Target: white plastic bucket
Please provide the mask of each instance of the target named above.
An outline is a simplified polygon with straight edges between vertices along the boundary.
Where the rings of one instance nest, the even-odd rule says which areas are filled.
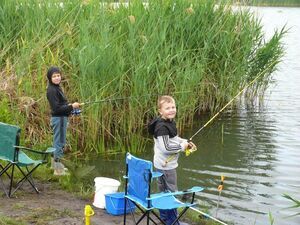
[[[111,178],[103,177],[97,177],[94,179],[95,185],[95,192],[93,205],[96,207],[104,209],[105,207],[105,194],[114,193],[118,191],[118,187],[120,186],[120,182],[117,180]]]

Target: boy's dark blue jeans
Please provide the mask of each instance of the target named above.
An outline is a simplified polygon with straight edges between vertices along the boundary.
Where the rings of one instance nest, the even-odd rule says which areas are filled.
[[[160,214],[160,218],[167,224],[165,225],[169,225],[173,224],[173,223],[177,218],[177,209],[172,209],[170,210],[159,210]],[[181,224],[177,221],[174,225],[179,225]]]
[[[157,169],[157,171],[163,173],[163,177],[162,175],[158,180],[158,187],[159,191],[163,192],[164,191],[168,191],[175,192],[177,189],[177,176],[176,169],[166,170],[161,170]],[[160,214],[160,218],[167,224],[165,225],[171,225],[177,218],[177,209],[171,209],[169,210],[159,210]],[[178,221],[174,224],[177,225],[181,224]]]
[[[55,161],[59,161],[59,159],[63,157],[63,149],[66,143],[66,136],[68,121],[68,117],[51,117],[51,125],[53,132],[53,147],[56,149],[54,153],[54,159]]]

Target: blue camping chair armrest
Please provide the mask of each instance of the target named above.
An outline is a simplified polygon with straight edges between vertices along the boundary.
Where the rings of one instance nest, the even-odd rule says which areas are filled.
[[[162,176],[163,174],[160,172],[152,172],[152,178],[157,178]]]
[[[189,189],[183,191],[171,192],[163,192],[155,194],[153,194],[148,198],[145,199],[147,200],[151,200],[164,197],[170,196],[183,195],[183,194],[199,192],[203,190],[204,190],[204,188],[199,186],[194,186],[196,187],[193,187]]]

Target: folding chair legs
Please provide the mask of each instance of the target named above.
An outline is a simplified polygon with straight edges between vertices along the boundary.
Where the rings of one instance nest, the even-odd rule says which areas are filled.
[[[132,217],[134,221],[134,224],[136,225],[140,224],[141,221],[146,217],[147,217],[147,225],[149,225],[151,220],[152,224],[158,225],[159,224],[163,224],[165,225],[165,223],[160,217],[157,213],[152,210],[149,210],[147,211],[143,209],[137,204],[133,202],[137,208],[141,211],[143,215],[136,221],[134,217],[133,212],[131,212]],[[128,201],[129,201],[126,197],[124,201],[126,205],[124,205],[125,211],[126,211],[127,200]],[[158,222],[154,220],[151,216],[151,214],[155,216],[158,220]],[[126,224],[126,212],[124,215],[124,225]]]
[[[9,187],[8,193],[7,191],[4,184],[2,180],[0,180],[0,183],[3,188],[4,191],[7,196],[7,197],[11,197],[23,184],[26,179],[35,191],[37,193],[39,193],[39,190],[37,189],[33,179],[31,175],[36,169],[39,165],[36,166],[30,170],[26,166],[27,173],[24,172],[19,165],[13,164],[9,164],[4,168],[1,166],[3,168],[0,174],[0,178],[4,173],[10,178]],[[17,167],[23,176],[23,178],[17,182],[16,187],[13,191],[13,184],[14,176],[15,166]],[[11,174],[6,173],[11,166]]]
[[[10,179],[10,175],[6,172],[8,171],[6,170],[10,167],[9,164],[4,167],[0,164],[1,169],[0,178],[4,172]],[[8,167],[8,168],[7,168],[7,167]]]
[[[12,170],[10,178],[9,192],[8,196],[11,197],[11,193],[13,184],[14,170],[14,166],[12,163]]]
[[[4,167],[1,165],[0,165],[2,169],[0,173],[0,177],[5,173],[10,180],[11,176],[8,174],[7,170],[12,166],[12,164],[8,164]]]
[[[1,186],[5,193],[7,197],[9,197],[8,192],[7,193],[6,188],[1,178],[0,177],[0,182]]]
[[[146,212],[147,220],[147,225],[149,225],[150,219],[149,211]]]
[[[175,225],[180,224],[179,221],[180,219],[189,208],[190,207],[187,207],[182,210],[182,211],[173,222],[171,225]]]
[[[17,165],[13,165],[11,179],[9,194],[9,197],[11,197],[23,184],[26,179],[35,191],[37,193],[39,193],[39,191],[36,187],[32,178],[31,175],[39,165],[37,166],[36,166],[30,170],[26,166],[27,174],[25,174],[21,167]],[[17,182],[16,187],[12,192],[13,173],[14,169],[15,166],[17,166],[17,167],[22,174],[23,176],[23,178]]]
[[[25,174],[19,166],[17,166],[20,171],[23,175],[23,177],[17,184],[18,189],[21,185],[22,187],[22,185],[25,180],[26,179],[31,185],[36,192],[37,193],[39,193],[39,190],[37,189],[33,179],[31,175],[32,175],[32,173],[36,170],[39,165],[37,166],[36,166],[30,170],[26,166],[27,174]]]
[[[163,220],[161,219],[159,215],[158,215],[153,211],[150,212],[163,224],[165,224]],[[153,220],[152,222],[156,224]],[[151,217],[150,218],[152,221]]]

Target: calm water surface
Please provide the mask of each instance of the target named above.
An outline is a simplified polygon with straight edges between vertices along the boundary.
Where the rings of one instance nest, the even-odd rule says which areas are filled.
[[[300,54],[300,8],[255,7],[250,9],[261,18],[267,38],[271,36],[276,28],[282,28],[285,24],[291,29],[284,39],[286,54],[283,61],[280,65],[280,70],[273,74],[275,83],[270,86],[266,93],[264,101],[250,106],[242,105],[238,110],[233,112],[229,110],[225,112],[209,126],[193,139],[200,150],[190,157],[181,157],[178,172],[179,190],[195,185],[206,187],[205,191],[197,196],[201,204],[208,208],[213,217],[217,214],[218,218],[239,225],[263,225],[270,224],[268,213],[272,213],[276,225],[300,225],[300,216],[296,217],[284,218],[300,211],[300,209],[284,209],[292,205],[292,202],[282,197],[282,193],[287,193],[300,201],[300,141],[299,137],[300,131],[300,66],[299,62]],[[123,161],[118,160],[114,161],[106,161],[96,162],[100,176],[109,176],[119,179],[122,175],[120,171],[124,170]],[[210,118],[204,115],[194,125],[194,130],[184,132],[184,137],[189,137]],[[220,199],[217,190],[220,180],[220,175],[225,175],[225,184]],[[142,157],[152,160],[152,148]],[[219,200],[219,207],[217,211],[216,207]]]

